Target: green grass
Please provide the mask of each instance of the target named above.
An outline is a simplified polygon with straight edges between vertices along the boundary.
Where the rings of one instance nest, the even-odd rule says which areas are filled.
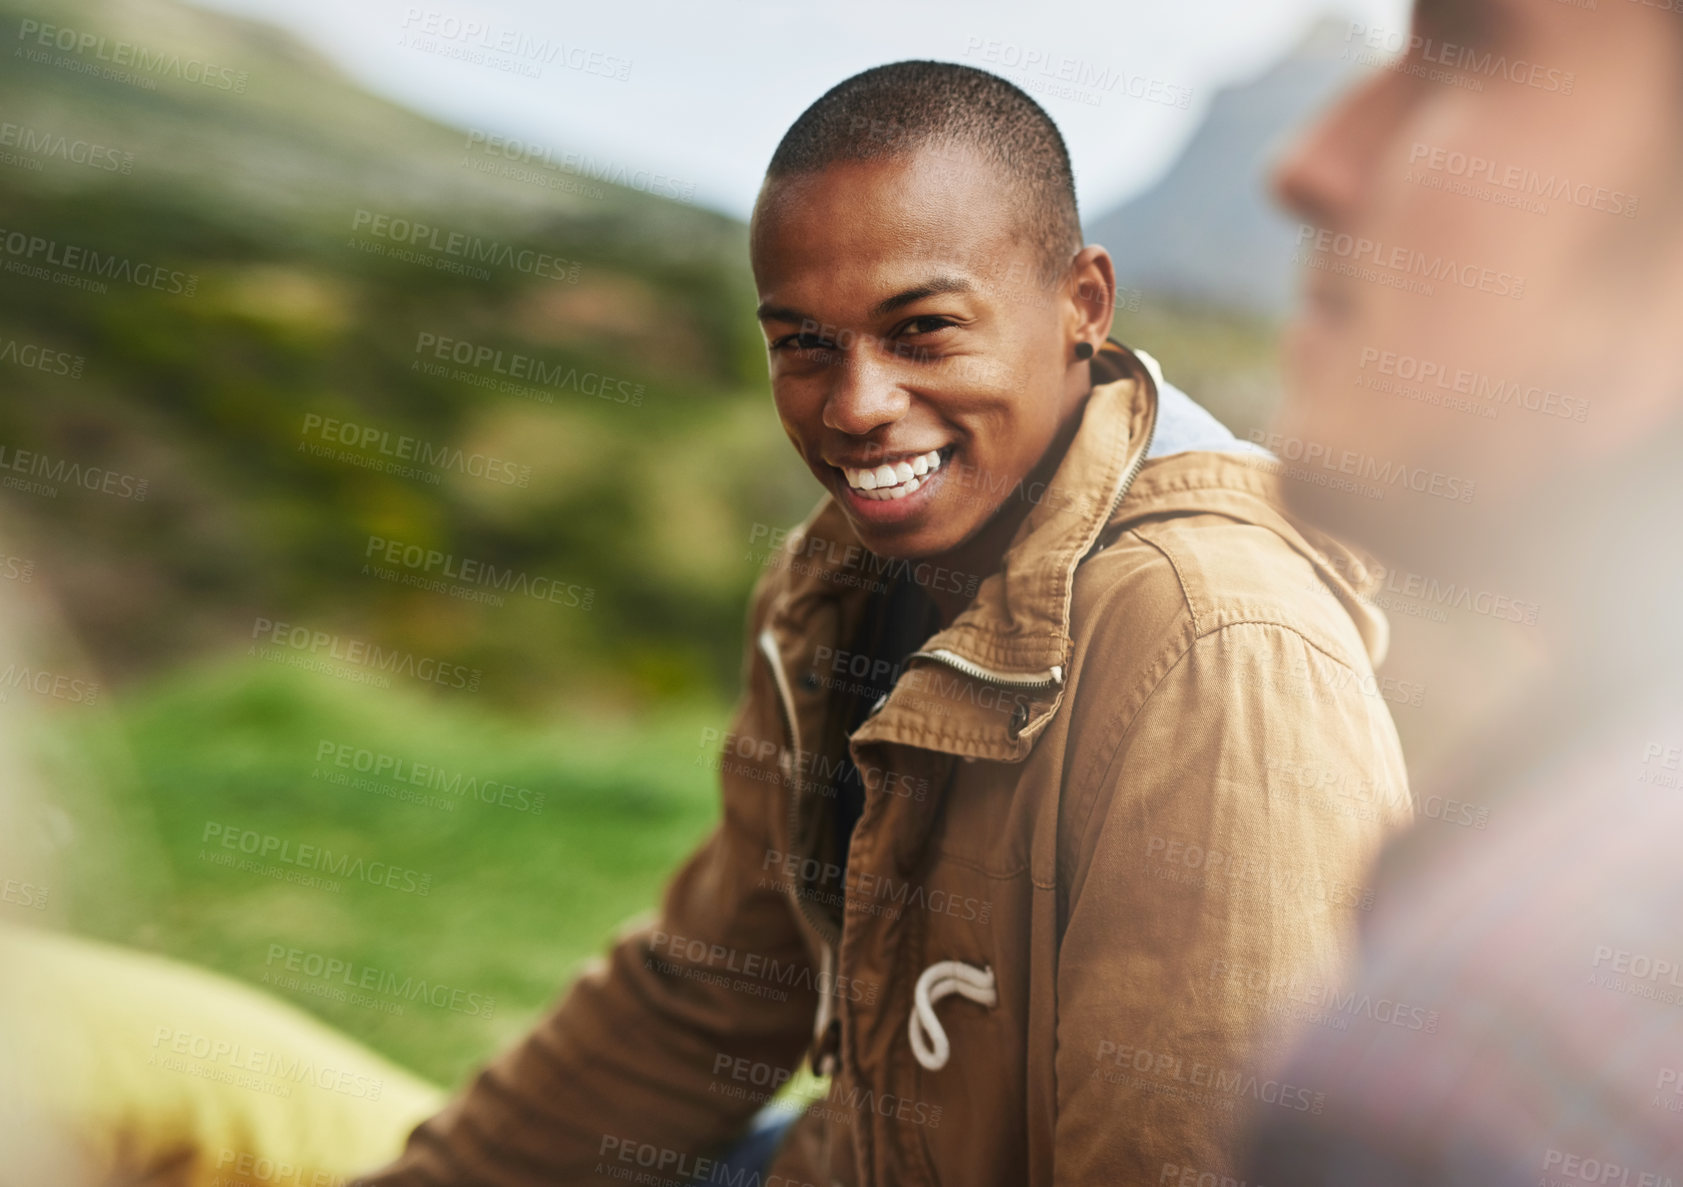
[[[65,856],[70,922],[76,930],[162,952],[267,988],[435,1081],[450,1085],[520,1033],[628,916],[654,906],[666,877],[717,817],[717,797],[703,730],[724,728],[726,707],[699,704],[633,720],[570,720],[535,729],[492,716],[469,695],[428,698],[248,661],[190,672],[119,696],[104,716],[62,722],[50,734],[61,762],[62,801],[78,832]],[[244,830],[292,847],[311,845],[432,876],[426,895],[342,875],[336,892],[207,861],[208,853],[242,856],[205,839],[207,827]],[[457,776],[514,788],[514,807],[445,790],[427,792],[452,808],[406,802],[330,780],[330,774],[356,775],[317,754],[337,745],[439,768],[446,784]],[[265,983],[265,975],[286,975],[284,950],[347,962],[353,981],[371,968],[395,979],[360,1003],[322,995],[344,975]],[[415,998],[421,983],[442,987],[436,1005]],[[306,869],[270,854],[270,867]],[[542,812],[519,810],[542,794]],[[387,775],[386,787],[411,787]]]

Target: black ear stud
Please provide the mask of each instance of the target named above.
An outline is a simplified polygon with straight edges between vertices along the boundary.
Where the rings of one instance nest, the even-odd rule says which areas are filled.
[[[1089,342],[1083,341],[1077,343],[1074,349],[1075,356],[1078,361],[1085,361],[1091,359],[1094,354],[1094,346]]]

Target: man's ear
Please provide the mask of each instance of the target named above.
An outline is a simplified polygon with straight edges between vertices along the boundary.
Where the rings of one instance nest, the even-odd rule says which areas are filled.
[[[1071,261],[1069,275],[1072,340],[1082,340],[1098,345],[1109,336],[1114,314],[1116,286],[1113,262],[1107,250],[1101,246],[1091,245],[1083,248]]]

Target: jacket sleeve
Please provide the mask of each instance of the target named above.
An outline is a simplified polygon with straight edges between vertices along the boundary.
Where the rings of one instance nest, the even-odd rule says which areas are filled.
[[[1283,1080],[1277,1071],[1294,1026],[1339,1024],[1340,984],[1354,952],[1358,920],[1372,905],[1368,870],[1385,836],[1411,813],[1399,744],[1370,668],[1348,666],[1284,626],[1242,621],[1208,632],[1168,658],[1131,720],[1116,723],[1102,777],[1072,802],[1073,866],[1058,971],[1054,1182],[1060,1184],[1237,1182],[1243,1128],[1260,1111],[1319,1113],[1326,1103],[1321,1085]]]
[[[782,801],[776,754],[783,739],[770,673],[754,657],[754,639],[763,618],[766,582],[762,579],[749,618],[743,692],[720,750],[723,820],[669,882],[654,922],[631,931],[614,944],[605,962],[596,960],[525,1038],[482,1071],[460,1097],[415,1129],[397,1163],[357,1183],[379,1187],[608,1183],[653,1171],[663,1182],[707,1174],[709,1162],[764,1102],[765,1085],[783,1082],[807,1044],[816,1003],[809,956],[768,855],[776,844],[770,815]]]

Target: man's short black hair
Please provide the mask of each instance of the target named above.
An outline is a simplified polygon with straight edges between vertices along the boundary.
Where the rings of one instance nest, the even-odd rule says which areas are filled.
[[[767,181],[817,172],[836,162],[877,160],[934,148],[966,147],[996,164],[1031,239],[1041,245],[1043,279],[1050,282],[1061,276],[1082,243],[1070,158],[1062,137],[1047,113],[1020,88],[989,72],[955,63],[913,60],[875,67],[844,80],[808,107],[785,133],[767,168]]]

